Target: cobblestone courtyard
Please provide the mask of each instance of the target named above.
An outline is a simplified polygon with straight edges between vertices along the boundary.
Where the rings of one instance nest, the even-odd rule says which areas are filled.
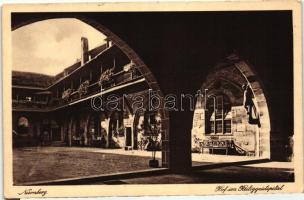
[[[145,157],[124,155],[116,154],[84,151],[80,149],[60,147],[55,148],[51,147],[39,147],[35,148],[24,148],[14,149],[13,154],[13,180],[15,185],[21,185],[26,182],[41,181],[47,181],[66,178],[72,178],[95,175],[109,174],[121,172],[126,172],[140,170],[149,169],[148,163],[151,157]]]
[[[147,164],[151,158],[151,152],[143,151],[127,151],[120,149],[82,148],[72,147],[34,147],[32,148],[22,148],[14,149],[13,154],[13,180],[15,185],[22,185],[25,183],[40,181],[49,181],[68,178],[80,178],[97,175],[103,175],[151,169]],[[123,179],[104,182],[103,181],[93,182],[88,184],[149,184],[188,183],[221,183],[244,182],[287,182],[294,181],[293,164],[286,162],[265,162],[267,163],[253,164],[242,166],[234,166],[222,168],[196,171],[186,175],[167,174],[156,176],[147,176],[140,178]],[[219,155],[193,155],[193,166],[229,162],[230,157]],[[246,160],[250,160],[253,158],[239,157],[237,161]],[[161,153],[157,152],[156,157],[160,163]]]

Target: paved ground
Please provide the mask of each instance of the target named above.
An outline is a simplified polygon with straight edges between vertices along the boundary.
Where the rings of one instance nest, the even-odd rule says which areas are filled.
[[[151,152],[141,151],[127,151],[120,149],[81,148],[61,147],[37,147],[31,148],[14,149],[13,154],[13,173],[14,184],[19,185],[25,182],[58,180],[57,179],[82,177],[94,175],[99,175],[150,169],[147,162],[151,159]],[[108,181],[106,183],[102,182],[90,183],[93,184],[158,184],[181,183],[208,183],[259,182],[278,182],[293,181],[293,163],[269,162],[267,163],[252,164],[244,166],[234,166],[209,170],[195,171],[186,175],[170,174],[146,177]],[[242,161],[256,159],[252,157],[232,156],[218,155],[192,154],[193,166],[200,165],[208,165],[214,163],[220,163]],[[161,153],[157,152],[156,156],[160,161]]]
[[[96,182],[91,184],[176,184],[213,183],[247,183],[270,182],[289,182],[294,181],[294,177],[293,170],[286,169],[270,168],[265,168],[245,166],[233,166],[229,167],[221,168],[209,170],[196,171],[185,175],[175,174],[170,174],[154,176],[138,178],[117,180],[110,181],[104,182]]]
[[[36,148],[32,148],[14,149],[13,154],[13,176],[14,184],[19,185],[25,182],[55,180],[65,178],[71,178],[84,176],[108,174],[110,173],[125,172],[139,170],[149,169],[148,163],[151,157],[130,156],[117,154],[92,152],[62,147],[38,147]]]
[[[232,161],[237,162],[235,161],[253,160],[257,158],[253,157],[241,156],[222,155],[212,154],[214,155],[208,154],[192,153],[192,160],[195,164],[206,163],[230,162]],[[69,146],[70,150],[75,150],[89,152],[104,153],[108,153],[124,155],[137,156],[147,157],[151,157],[151,152],[138,150],[129,150],[127,151],[123,149],[110,149],[92,148],[80,147],[82,148],[76,147],[70,147]],[[159,150],[156,154],[157,159],[161,159],[161,153]]]
[[[205,163],[226,163],[231,162],[246,161],[255,160],[258,158],[251,156],[238,156],[228,155],[210,154],[192,153],[192,164],[193,166],[197,165],[201,165]]]

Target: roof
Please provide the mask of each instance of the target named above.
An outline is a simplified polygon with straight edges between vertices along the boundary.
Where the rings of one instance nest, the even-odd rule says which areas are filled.
[[[66,75],[64,73],[69,74],[78,69],[81,65],[80,61],[78,61],[66,68],[61,72],[58,74],[54,76],[47,75],[38,73],[28,72],[16,71],[12,71],[12,85],[15,86],[25,86],[29,87],[46,88],[53,84],[57,81],[61,79]],[[106,44],[102,44],[102,45],[96,47],[96,48],[92,49],[88,52],[92,59],[98,55],[107,48]]]
[[[16,71],[12,71],[12,85],[18,85],[36,87],[42,87],[40,88],[46,87],[53,83],[54,79],[55,80],[54,76],[51,76],[38,73],[26,72]]]

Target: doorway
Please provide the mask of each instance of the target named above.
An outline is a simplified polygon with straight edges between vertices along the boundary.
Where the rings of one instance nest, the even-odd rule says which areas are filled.
[[[131,127],[126,127],[126,146],[129,146],[127,147],[132,146],[132,132]]]
[[[61,141],[61,133],[58,127],[57,128],[53,128],[51,129],[52,137],[52,141]]]

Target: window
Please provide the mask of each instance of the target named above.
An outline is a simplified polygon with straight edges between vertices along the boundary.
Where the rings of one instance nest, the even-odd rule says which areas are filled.
[[[226,133],[231,133],[231,119],[225,119],[224,122],[224,129]]]
[[[26,96],[26,101],[31,102],[32,101],[32,97],[28,96]]]
[[[206,134],[230,134],[231,132],[231,106],[228,97],[221,95],[217,95],[208,98],[207,101],[205,115],[205,121],[206,127],[205,125],[206,131],[205,129]]]
[[[18,120],[17,133],[20,134],[28,134],[29,128],[29,122],[27,118],[25,117],[20,117]]]
[[[29,126],[29,123],[27,118],[25,117],[20,117],[18,121],[18,126],[27,127]]]

